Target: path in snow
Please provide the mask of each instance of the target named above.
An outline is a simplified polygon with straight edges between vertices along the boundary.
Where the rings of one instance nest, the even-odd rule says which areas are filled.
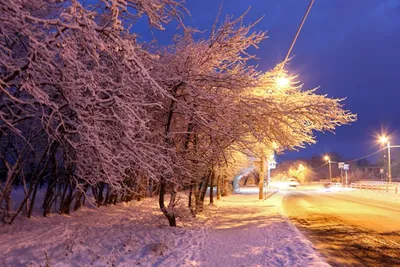
[[[266,201],[261,201],[257,200],[258,195],[237,194],[225,198],[218,202],[218,208],[215,214],[213,227],[208,230],[202,250],[198,253],[199,258],[195,261],[198,266],[256,266],[330,266],[318,256],[309,241],[280,214],[282,200],[282,196],[278,194],[274,195]]]

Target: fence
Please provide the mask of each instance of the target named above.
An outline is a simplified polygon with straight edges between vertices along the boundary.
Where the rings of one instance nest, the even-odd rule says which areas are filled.
[[[400,183],[394,183],[383,182],[379,183],[352,183],[350,184],[350,188],[358,189],[363,190],[368,190],[382,192],[392,193],[396,194],[400,193],[399,191]]]
[[[319,182],[313,182],[303,183],[300,185],[320,185],[330,187],[342,187],[342,184],[337,182],[321,181],[317,181]]]

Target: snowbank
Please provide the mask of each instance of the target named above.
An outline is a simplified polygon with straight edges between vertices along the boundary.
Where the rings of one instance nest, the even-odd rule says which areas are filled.
[[[350,189],[346,189],[348,190],[344,190],[337,192],[338,194],[343,196],[347,196],[353,199],[356,198],[367,199],[371,200],[372,199],[381,202],[386,202],[392,204],[399,204],[400,206],[400,192],[397,194],[385,192],[383,189],[381,192],[374,190],[370,190]]]
[[[181,227],[173,228],[167,226],[165,217],[159,212],[156,199],[146,199],[141,202],[134,202],[95,209],[85,208],[72,214],[71,216],[53,215],[48,218],[36,217],[30,220],[24,219],[10,226],[0,226],[0,266],[50,266],[155,266],[159,265],[168,266],[188,266],[194,254],[200,249],[205,233],[205,227],[199,224],[207,222],[201,219],[185,222],[185,228]]]
[[[47,218],[37,216],[29,220],[25,219],[19,220],[13,226],[0,226],[0,266],[171,266],[328,266],[315,252],[311,243],[300,234],[294,226],[280,214],[282,197],[278,193],[265,201],[258,201],[256,193],[232,195],[216,202],[218,206],[209,206],[204,214],[192,220],[180,221],[180,227],[172,228],[166,225],[166,220],[159,211],[156,199],[146,199],[142,201],[95,209],[86,207],[70,216],[53,215]]]

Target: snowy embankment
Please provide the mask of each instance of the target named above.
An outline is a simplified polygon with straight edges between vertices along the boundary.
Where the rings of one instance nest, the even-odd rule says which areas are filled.
[[[328,266],[315,252],[310,242],[280,214],[281,196],[276,194],[266,201],[257,201],[257,194],[237,194],[222,199],[206,211],[207,219],[204,215],[193,219],[187,219],[176,228],[172,228],[166,225],[166,220],[159,211],[156,199],[152,199],[96,209],[85,208],[69,216],[53,215],[48,218],[36,217],[29,220],[23,219],[10,226],[0,227],[0,266],[7,266],[88,266],[256,266]]]
[[[400,204],[400,191],[397,195],[391,192],[386,192],[383,190],[380,192],[376,190],[354,189],[349,189],[351,188],[347,189],[344,189],[340,191],[338,191],[339,194],[344,196],[348,196],[354,199],[355,198],[374,200],[381,202],[386,202],[392,204]]]

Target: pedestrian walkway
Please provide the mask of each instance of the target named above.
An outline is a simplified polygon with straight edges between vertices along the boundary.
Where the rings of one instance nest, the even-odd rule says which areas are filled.
[[[313,248],[311,243],[303,236],[299,232],[290,222],[281,215],[282,194],[278,193],[266,200],[258,201],[258,194],[246,194],[242,193],[226,197],[216,203],[218,207],[214,215],[212,227],[208,230],[203,247],[199,253],[196,262],[203,266],[304,266],[330,266],[320,258]]]

